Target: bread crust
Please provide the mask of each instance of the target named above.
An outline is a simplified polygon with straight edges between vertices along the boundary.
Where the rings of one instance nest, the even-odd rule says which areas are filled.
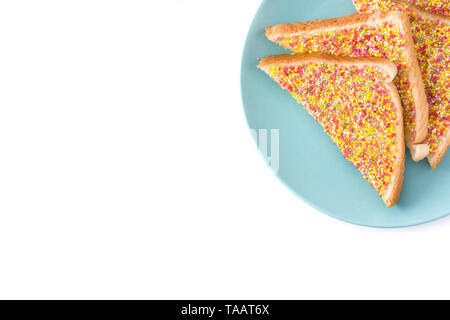
[[[391,183],[388,186],[383,197],[384,200],[387,206],[390,208],[395,205],[398,201],[400,197],[401,191],[403,186],[405,165],[405,143],[403,126],[398,126],[397,130],[397,134],[399,138],[397,141],[397,149],[398,151],[396,155],[396,169],[393,174]],[[395,105],[397,116],[401,123],[403,123],[403,110],[400,97],[396,87],[392,82],[385,82],[384,85],[388,88],[391,93],[392,99]]]
[[[319,53],[312,53],[310,54],[285,54],[270,56],[262,59],[257,67],[264,70],[273,65],[285,65],[287,66],[293,63],[317,63],[336,64],[344,66],[354,66],[352,65],[378,67],[390,75],[390,79],[387,81],[392,81],[395,77],[397,73],[397,69],[394,63],[387,59],[374,57],[357,57],[353,58],[349,57],[336,56]]]
[[[382,13],[378,12],[369,14],[363,14],[357,13],[343,17],[305,22],[296,22],[288,24],[282,24],[266,28],[266,35],[269,40],[276,42],[281,37],[299,36],[311,34],[318,32],[324,32],[347,28],[356,27],[363,24],[376,26],[383,22],[389,22],[397,26],[405,38],[406,42],[404,51],[409,68],[408,79],[411,84],[414,103],[416,113],[415,118],[414,137],[407,133],[406,141],[408,145],[417,144],[423,142],[427,137],[429,108],[425,91],[425,88],[416,54],[408,16],[405,13],[397,11],[391,11]]]
[[[376,67],[382,70],[388,74],[389,78],[381,82],[388,89],[395,107],[397,116],[401,125],[397,126],[396,133],[398,137],[397,142],[397,152],[395,156],[396,162],[395,170],[391,177],[391,182],[387,187],[382,197],[384,201],[389,208],[395,205],[399,200],[403,184],[405,165],[405,143],[403,125],[403,110],[400,97],[396,88],[392,81],[395,77],[397,73],[397,69],[394,63],[387,59],[374,57],[354,57],[356,58],[335,56],[318,53],[310,54],[298,54],[290,55],[286,54],[266,57],[261,60],[258,67],[270,75],[269,70],[272,65],[283,66],[296,65],[300,63],[323,63],[332,65],[351,66],[358,66],[362,67],[367,66]]]
[[[450,17],[435,14],[429,12],[424,9],[412,4],[411,5],[411,1],[405,0],[388,0],[394,3],[407,5],[410,10],[411,10],[421,18],[430,20],[434,22],[441,22],[445,24],[450,25]],[[440,143],[436,152],[428,156],[428,161],[431,167],[434,169],[440,164],[448,150],[450,143],[450,127],[445,137],[441,143]],[[356,8],[357,6],[355,0],[353,0]]]

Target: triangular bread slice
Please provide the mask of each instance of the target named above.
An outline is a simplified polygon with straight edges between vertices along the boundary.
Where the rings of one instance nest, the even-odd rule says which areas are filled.
[[[386,59],[369,57],[357,58],[339,57],[321,54],[295,54],[273,56],[261,59],[258,67],[264,71],[282,87],[288,91],[320,124],[349,161],[356,166],[376,190],[388,207],[392,207],[399,199],[403,181],[405,154],[403,123],[403,114],[400,97],[396,88],[392,82],[397,72],[396,65]]]
[[[427,127],[429,111],[423,82],[414,47],[408,16],[402,12],[389,12],[375,14],[361,14],[357,13],[347,16],[337,18],[279,25],[266,28],[266,34],[267,38],[297,53],[310,53],[315,52],[341,56],[357,57],[366,56],[372,56],[386,58],[395,63],[398,69],[398,75],[394,80],[402,101],[404,112],[406,142],[412,151],[413,159],[417,160],[417,151],[428,147],[420,144],[427,138]],[[422,155],[422,159],[428,154]]]
[[[430,13],[416,6],[410,4],[405,0],[353,0],[354,4],[358,11],[367,12],[397,10],[406,12],[410,20],[415,47],[425,86],[429,107],[429,119],[427,143],[430,151],[428,158],[429,163],[433,169],[439,165],[447,151],[450,143],[450,89],[449,85],[450,79],[450,18]]]

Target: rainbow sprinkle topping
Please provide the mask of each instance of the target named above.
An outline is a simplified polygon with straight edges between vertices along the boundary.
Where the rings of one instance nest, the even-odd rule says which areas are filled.
[[[343,153],[344,157],[357,167],[376,190],[382,196],[387,187],[396,168],[396,158],[398,138],[397,131],[402,124],[397,116],[394,103],[389,90],[383,83],[389,77],[386,73],[375,67],[344,66],[321,63],[299,63],[288,66],[272,65],[267,72],[282,87],[291,93],[294,98],[307,109],[312,116],[323,126],[324,130],[333,140]]]
[[[413,4],[432,13],[441,15],[446,16],[450,16],[450,8],[448,0],[412,0],[412,4]]]
[[[407,137],[414,137],[415,119],[415,108],[412,91],[413,89],[409,80],[408,61],[404,51],[406,44],[406,39],[401,33],[398,27],[388,22],[380,22],[379,26],[366,25],[350,28],[344,28],[337,30],[321,32],[311,35],[305,36],[281,37],[276,40],[280,45],[297,53],[310,53],[317,52],[335,55],[355,57],[368,56],[381,57],[386,58],[392,61],[397,65],[398,71],[397,77],[394,80],[402,100],[404,111],[405,133]]]
[[[418,16],[416,12],[406,5],[401,5],[395,4],[390,1],[372,0],[355,0],[358,10],[364,13],[374,7],[383,10],[401,10],[407,13],[410,19],[413,36],[418,59],[422,73],[430,109],[428,135],[427,142],[430,148],[431,156],[435,153],[445,138],[450,125],[450,55],[450,26],[439,20],[435,21]],[[441,1],[415,1],[417,4],[438,6]]]

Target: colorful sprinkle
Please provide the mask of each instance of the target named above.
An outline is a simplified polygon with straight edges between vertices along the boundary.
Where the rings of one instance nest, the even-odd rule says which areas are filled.
[[[313,117],[323,126],[324,130],[333,140],[343,153],[344,157],[357,167],[381,196],[391,181],[391,177],[396,168],[395,155],[397,151],[398,136],[396,132],[402,124],[398,118],[395,109],[390,93],[383,83],[389,75],[375,67],[342,66],[329,64],[309,63],[299,63],[290,67],[274,65],[269,68],[268,74],[285,89],[290,92],[295,99],[306,108]]]

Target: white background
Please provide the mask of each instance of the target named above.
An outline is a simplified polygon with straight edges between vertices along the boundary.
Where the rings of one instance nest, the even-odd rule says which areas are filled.
[[[0,298],[235,298],[261,299],[340,298],[449,298],[449,261],[450,219],[402,230],[381,230],[358,227],[335,220],[310,208],[284,187],[265,165],[249,134],[240,100],[239,83],[240,60],[247,30],[259,4],[258,0],[214,0],[116,1],[84,0],[24,1],[0,1]]]

